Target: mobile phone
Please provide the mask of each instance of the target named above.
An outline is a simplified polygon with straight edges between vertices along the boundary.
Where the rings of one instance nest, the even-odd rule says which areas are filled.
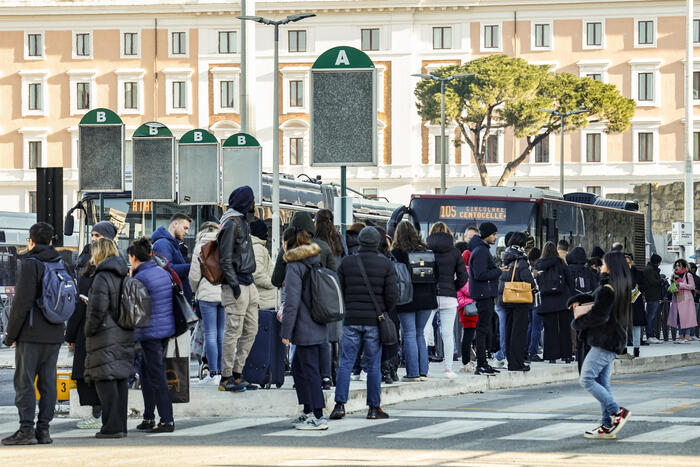
[[[80,298],[86,301],[88,301],[88,296],[81,294],[80,293],[79,298]]]

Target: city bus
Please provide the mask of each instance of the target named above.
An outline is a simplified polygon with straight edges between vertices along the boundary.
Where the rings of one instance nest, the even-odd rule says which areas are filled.
[[[571,246],[582,246],[589,255],[595,245],[606,251],[616,242],[622,243],[624,251],[633,253],[637,264],[646,264],[645,220],[636,202],[604,199],[590,193],[572,193],[564,195],[554,191],[523,187],[454,186],[449,188],[444,195],[413,195],[408,206],[396,210],[389,225],[390,231],[406,215],[425,237],[434,223],[442,221],[454,232],[456,241],[462,240],[467,229],[486,221],[494,223],[498,228],[499,240],[493,248],[494,255],[499,246],[503,246],[503,236],[510,231],[526,231],[534,237],[536,246],[541,249],[546,241],[567,240]]]

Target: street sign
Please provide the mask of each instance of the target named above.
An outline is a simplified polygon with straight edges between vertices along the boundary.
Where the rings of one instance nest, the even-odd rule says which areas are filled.
[[[133,134],[132,153],[133,160],[132,165],[132,201],[148,201],[169,202],[175,200],[175,139],[169,129],[164,125],[158,122],[149,122],[140,126]]]
[[[676,246],[685,247],[693,247],[693,233],[692,224],[685,222],[672,222],[672,245]]]
[[[98,108],[90,111],[84,115],[79,124],[78,157],[78,164],[79,180],[78,187],[79,191],[106,192],[124,192],[125,165],[124,140],[124,124],[118,115],[109,109]]]
[[[377,165],[377,93],[376,69],[372,61],[364,52],[352,47],[340,46],[328,50],[318,57],[311,69],[310,153],[312,166],[370,166]]]
[[[334,224],[338,226],[343,226],[342,205],[342,196],[335,196],[334,201],[333,208]],[[345,220],[344,224],[347,226],[352,225],[354,221],[353,210],[354,198],[346,195],[345,200]]]
[[[222,198],[221,203],[225,205],[228,203],[228,196],[236,188],[247,185],[253,190],[256,204],[260,203],[262,199],[262,149],[256,138],[246,133],[238,133],[231,136],[223,143],[222,156],[223,180]]]
[[[220,200],[219,165],[219,143],[215,136],[206,130],[200,129],[195,129],[184,134],[179,141],[177,155],[177,195],[178,203],[182,205],[193,205],[218,204]]]

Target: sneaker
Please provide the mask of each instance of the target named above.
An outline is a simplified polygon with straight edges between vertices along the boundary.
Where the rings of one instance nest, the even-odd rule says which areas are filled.
[[[39,428],[41,429],[36,429],[35,433],[38,444],[50,444],[54,442],[50,436],[49,429],[47,428]]]
[[[170,433],[174,432],[174,423],[169,423],[161,422],[151,430],[148,432],[153,433]]]
[[[218,386],[220,384],[221,378],[222,378],[220,374],[218,374],[212,377],[211,375],[210,378],[208,385],[214,386]]]
[[[366,417],[368,419],[386,419],[390,416],[379,407],[370,407],[368,411],[368,413]]]
[[[218,390],[221,391],[227,391],[226,386],[228,383],[229,379],[231,379],[231,377],[224,377],[222,376],[219,383]]]
[[[474,361],[469,361],[466,365],[462,365],[462,367],[459,371],[466,373],[472,373],[476,370],[476,365]]]
[[[589,430],[584,433],[584,437],[588,439],[615,439],[616,435],[612,432],[613,428],[611,425],[601,425],[591,430]]]
[[[516,369],[510,369],[509,367],[508,371],[519,372],[527,372],[531,370],[530,366],[526,365],[525,364],[522,368]]]
[[[427,375],[420,375],[419,377],[419,381],[423,382],[428,381],[428,379]]]
[[[451,369],[445,369],[444,376],[449,379],[453,379],[457,378],[457,376]]]
[[[652,337],[645,340],[650,344],[658,344],[663,342],[658,339],[654,337]]]
[[[27,431],[17,430],[14,434],[9,437],[2,439],[2,444],[7,446],[18,445],[30,445],[37,444],[36,434],[34,429]]]
[[[402,381],[407,382],[416,382],[420,381],[420,377],[419,376],[413,377],[404,376],[402,379]]]
[[[613,423],[611,433],[615,434],[622,429],[622,428],[626,423],[629,419],[631,415],[631,412],[623,407],[620,407],[619,411],[613,417]]]
[[[291,422],[293,428],[295,428],[298,424],[306,422],[306,421],[309,417],[309,415],[303,413],[300,415]]]
[[[123,432],[111,433],[106,433],[98,432],[95,434],[95,438],[102,439],[117,439],[126,438],[127,434]]]
[[[146,420],[144,419],[140,424],[135,427],[139,431],[148,431],[152,430],[155,426],[155,421],[153,420]]]
[[[496,374],[492,368],[488,366],[477,366],[474,373],[476,375],[483,375],[492,376]]]
[[[495,363],[498,368],[504,368],[506,365],[506,360],[504,359],[500,360],[496,360]]]
[[[529,358],[531,362],[542,362],[544,361],[539,355],[535,354],[530,354]]]
[[[691,336],[691,340],[696,341],[700,341],[700,337],[695,336]]]
[[[92,415],[88,415],[88,416],[79,421],[76,426],[79,429],[93,429],[98,430],[102,427],[102,423],[101,418],[96,418]]]
[[[305,422],[297,424],[295,427],[298,430],[312,430],[316,431],[328,429],[328,423],[326,417],[317,418],[312,415],[307,418]]]
[[[243,392],[247,390],[247,386],[243,383],[233,379],[234,378],[229,378],[224,385],[224,379],[219,385],[219,390],[221,390],[223,384],[224,388],[223,390],[231,392]],[[257,390],[257,385],[256,388]]]
[[[688,343],[685,339],[679,338],[674,341],[675,344],[686,344]]]
[[[250,383],[241,377],[234,380],[233,381],[233,386],[243,386],[246,391],[250,391],[259,389],[259,386],[255,384]],[[239,392],[234,390],[233,390],[233,392]]]
[[[335,406],[330,415],[329,418],[335,420],[339,420],[345,417],[346,414],[344,404],[342,403],[336,403]]]
[[[498,370],[489,365],[488,364],[489,369],[494,373],[496,374],[500,373],[500,370]]]
[[[213,379],[210,375],[208,375],[204,377],[194,384],[203,386],[205,385],[209,385],[210,383]]]
[[[329,378],[323,378],[322,381],[322,389],[325,390],[330,390],[332,386],[331,385],[331,379]]]

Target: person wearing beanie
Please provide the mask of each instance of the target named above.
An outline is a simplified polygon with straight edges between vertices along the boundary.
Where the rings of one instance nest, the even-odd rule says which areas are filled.
[[[114,240],[118,232],[117,227],[112,223],[108,221],[102,221],[95,224],[92,229],[91,234],[91,239],[94,244],[99,238],[106,238],[112,240]]]
[[[486,356],[486,346],[490,336],[495,304],[494,300],[498,295],[498,281],[502,272],[497,266],[489,248],[496,243],[498,230],[492,222],[484,222],[479,227],[479,235],[474,235],[469,244],[469,249],[472,253],[469,260],[469,272],[468,277],[470,298],[475,300],[478,312],[478,318],[476,332],[476,340],[477,366],[475,374],[480,375],[493,375],[499,372],[488,364]]]
[[[649,262],[642,272],[642,276],[640,284],[640,289],[643,293],[646,304],[646,342],[652,344],[663,343],[654,335],[654,323],[660,302],[663,297],[663,288],[664,280],[662,280],[659,265],[663,259],[657,254],[652,254]]]
[[[251,229],[246,216],[256,207],[253,192],[248,185],[236,189],[230,194],[228,208],[220,220],[221,229],[217,237],[219,247],[220,263],[223,274],[221,285],[221,301],[226,311],[226,323],[222,349],[222,374],[218,390],[225,391],[239,392],[258,388],[243,379],[242,374],[245,362],[257,334],[258,322],[259,294],[254,282],[254,274],[256,270],[256,261],[251,236]]]
[[[591,257],[596,257],[601,259],[604,257],[605,253],[603,249],[599,246],[594,246],[591,252]]]
[[[366,364],[368,419],[384,419],[390,417],[380,408],[381,398],[381,365],[382,345],[380,338],[377,318],[380,313],[390,313],[395,307],[398,294],[396,273],[392,262],[385,256],[378,254],[378,247],[382,237],[375,227],[365,227],[358,235],[359,248],[357,254],[344,257],[338,269],[338,276],[345,303],[345,315],[343,323],[343,334],[341,342],[341,356],[338,370],[335,397],[336,404],[330,416],[331,420],[345,417],[345,404],[348,399],[351,372],[361,345],[363,350],[363,360]]]
[[[270,309],[274,310],[276,307],[276,288],[271,281],[273,266],[271,258],[267,248],[268,230],[264,220],[257,219],[250,224],[251,230],[251,237],[256,264],[256,268],[253,277],[255,286],[258,290],[259,298],[259,309]]]

